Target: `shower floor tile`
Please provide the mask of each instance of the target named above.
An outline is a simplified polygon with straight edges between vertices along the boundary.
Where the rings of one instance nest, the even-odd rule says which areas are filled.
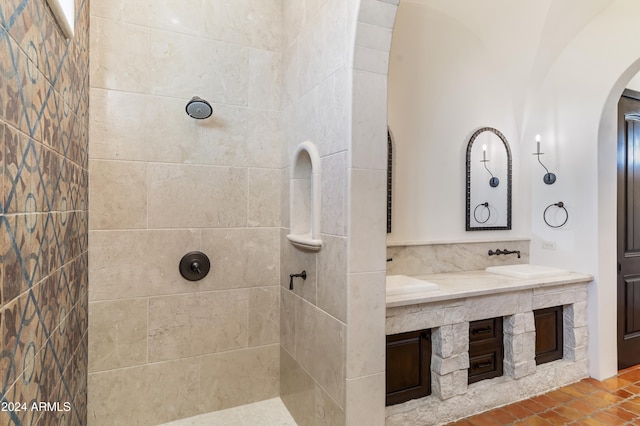
[[[258,425],[271,426],[295,426],[297,425],[283,403],[280,398],[275,398],[246,405],[218,411],[166,423],[160,426],[211,426],[215,425],[224,426],[254,426]]]

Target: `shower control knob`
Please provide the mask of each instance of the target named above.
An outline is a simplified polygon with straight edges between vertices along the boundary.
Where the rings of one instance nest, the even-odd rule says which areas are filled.
[[[210,261],[206,254],[198,251],[194,251],[188,253],[182,257],[179,266],[179,270],[181,274],[186,280],[195,281],[202,279],[207,275],[210,269]]]

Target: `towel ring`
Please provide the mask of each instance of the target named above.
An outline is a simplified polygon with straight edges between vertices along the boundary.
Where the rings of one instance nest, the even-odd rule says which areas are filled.
[[[474,209],[474,211],[473,215],[476,222],[481,224],[485,223],[489,220],[491,215],[491,211],[489,208],[489,204],[490,203],[486,202],[485,203],[481,203],[477,205]],[[488,212],[487,218],[483,221],[479,220],[477,214],[477,209],[482,206],[485,207],[485,208]]]
[[[567,223],[569,216],[568,212],[562,201],[560,201],[560,202],[552,204],[546,207],[543,213],[543,219],[544,221],[549,227],[554,228],[559,228],[563,226]],[[563,222],[559,225],[551,225],[547,219],[547,212],[552,206],[556,206],[560,209],[564,210],[565,214],[565,218]]]

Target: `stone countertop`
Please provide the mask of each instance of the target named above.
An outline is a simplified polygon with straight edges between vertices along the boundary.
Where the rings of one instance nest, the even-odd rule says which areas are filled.
[[[390,296],[386,296],[386,307],[390,308],[418,304],[452,300],[484,295],[504,293],[531,289],[571,284],[586,283],[594,280],[592,275],[572,272],[563,275],[523,279],[489,273],[481,270],[479,271],[453,272],[414,276],[416,278],[438,284],[441,289],[425,292]]]

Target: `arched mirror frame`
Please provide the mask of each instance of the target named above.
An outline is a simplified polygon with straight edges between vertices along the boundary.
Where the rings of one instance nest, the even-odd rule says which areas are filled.
[[[470,139],[467,147],[466,162],[466,231],[479,231],[502,230],[510,230],[512,223],[512,158],[510,148],[505,136],[501,132],[494,128],[490,127],[482,127],[474,132]],[[507,155],[507,225],[503,226],[471,227],[471,154],[474,141],[480,134],[487,131],[492,132],[501,139],[504,145]]]

